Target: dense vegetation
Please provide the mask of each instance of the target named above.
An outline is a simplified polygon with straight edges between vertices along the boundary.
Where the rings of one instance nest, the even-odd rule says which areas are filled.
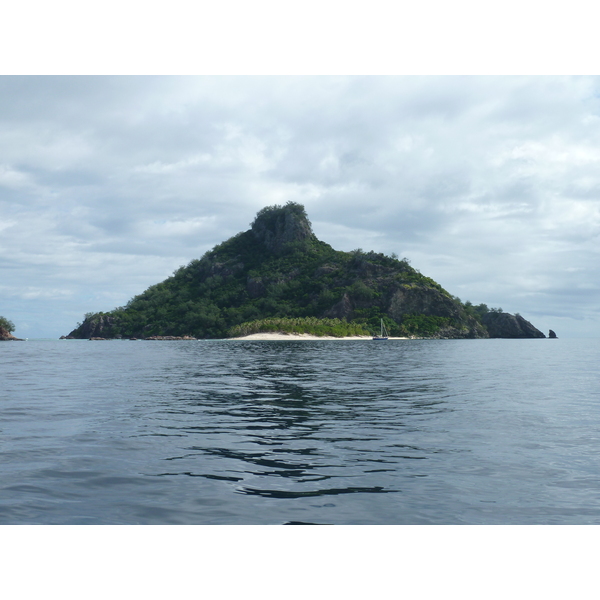
[[[70,337],[147,337],[155,335],[192,336],[202,338],[223,338],[264,326],[275,327],[275,322],[284,331],[336,331],[325,335],[350,335],[379,332],[381,318],[392,336],[459,337],[486,337],[486,330],[481,324],[480,309],[453,297],[437,283],[409,265],[409,260],[359,249],[349,252],[338,251],[315,237],[303,207],[292,202],[284,206],[266,207],[258,213],[251,228],[218,245],[203,256],[176,270],[171,277],[133,298],[124,306],[105,313],[88,313]]]
[[[278,332],[290,334],[299,333],[305,333],[317,336],[327,336],[342,337],[371,335],[362,325],[338,319],[318,319],[314,317],[306,317],[304,318],[270,318],[253,321],[234,326],[228,332],[230,337],[236,337],[268,332]]]

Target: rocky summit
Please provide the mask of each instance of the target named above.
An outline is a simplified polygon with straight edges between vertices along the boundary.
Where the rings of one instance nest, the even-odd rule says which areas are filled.
[[[251,230],[257,241],[274,254],[279,254],[292,243],[307,240],[314,237],[310,223],[307,218],[304,209],[301,205],[290,203],[284,209],[270,207],[260,210],[252,224]]]
[[[349,252],[337,251],[314,235],[311,224],[302,205],[289,201],[285,206],[270,206],[259,211],[249,229],[216,246],[202,257],[177,270],[172,276],[131,299],[126,305],[108,312],[90,313],[66,338],[138,338],[142,339],[191,338],[220,338],[238,335],[243,331],[262,331],[275,323],[279,330],[298,333],[318,331],[320,335],[361,335],[378,333],[382,319],[391,336],[443,338],[545,337],[521,316],[504,314],[499,318],[484,305],[474,306],[451,295],[439,284],[412,267],[408,260],[360,249]]]

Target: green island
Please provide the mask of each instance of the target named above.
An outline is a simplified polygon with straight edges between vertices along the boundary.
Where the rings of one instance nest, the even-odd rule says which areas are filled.
[[[258,212],[248,231],[242,232],[216,246],[202,257],[176,270],[173,275],[131,299],[126,305],[107,312],[89,313],[66,338],[86,339],[101,338],[171,339],[176,338],[214,339],[238,337],[260,332],[307,333],[312,335],[341,337],[373,335],[379,332],[382,319],[391,337],[449,338],[546,337],[519,315],[510,315],[482,304],[475,306],[450,294],[440,285],[411,266],[409,260],[360,249],[349,252],[338,251],[316,238],[302,204],[290,202],[284,205],[268,206]]]
[[[12,321],[0,315],[0,341],[11,341],[16,340],[21,341],[20,339],[13,336],[12,333],[15,329],[15,325]]]

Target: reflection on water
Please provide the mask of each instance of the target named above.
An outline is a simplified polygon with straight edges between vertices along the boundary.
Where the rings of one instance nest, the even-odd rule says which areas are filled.
[[[246,342],[242,341],[66,343],[22,344],[17,352],[3,353],[2,444],[0,523],[471,523],[600,522],[598,471],[595,459],[598,418],[598,382],[585,367],[599,358],[597,345],[568,361],[561,342],[493,340],[471,341],[391,341],[383,345],[370,342]],[[565,388],[572,391],[577,380],[578,397],[571,394],[565,406]]]
[[[382,353],[368,343],[353,344],[342,352],[330,352],[332,344],[325,342],[268,342],[256,343],[235,342],[221,344],[219,351],[206,356],[198,352],[198,346],[181,346],[180,351],[187,356],[184,363],[163,373],[172,391],[157,428],[153,422],[151,435],[190,436],[195,442],[182,448],[183,452],[166,460],[180,462],[175,469],[157,475],[185,475],[240,482],[235,492],[269,498],[300,498],[357,493],[376,494],[399,491],[396,474],[398,459],[425,459],[430,449],[398,443],[398,436],[415,425],[410,419],[450,410],[444,381],[401,369],[404,362],[409,362],[416,346],[399,343],[393,353],[394,365],[385,364],[378,359]],[[355,485],[360,479],[384,481],[386,485]]]

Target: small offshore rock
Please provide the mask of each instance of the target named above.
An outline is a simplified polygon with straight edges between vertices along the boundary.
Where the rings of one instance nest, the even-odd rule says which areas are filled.
[[[550,328],[549,332],[549,336],[547,336],[551,339],[556,339],[557,337],[556,333],[552,330]]]

